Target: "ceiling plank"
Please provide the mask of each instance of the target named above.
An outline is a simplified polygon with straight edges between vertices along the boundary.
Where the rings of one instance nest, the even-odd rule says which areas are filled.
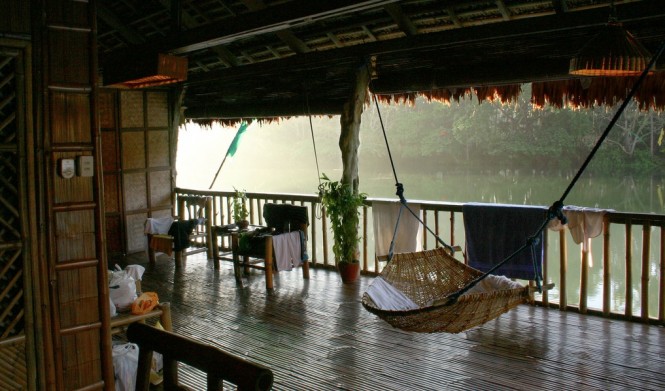
[[[116,30],[127,42],[134,45],[138,45],[145,42],[143,35],[138,32],[138,31],[122,22],[120,18],[112,11],[107,8],[101,1],[97,6],[97,16],[112,28]]]
[[[537,24],[530,19],[522,19],[501,23],[475,26],[462,29],[454,29],[437,33],[423,34],[386,41],[381,41],[288,57],[275,61],[261,62],[228,70],[213,71],[200,75],[190,75],[187,84],[209,83],[215,81],[231,80],[251,76],[258,73],[266,73],[279,71],[290,72],[296,69],[313,69],[347,58],[364,58],[368,56],[427,49],[444,49],[448,47],[505,41],[542,34],[546,36],[558,32],[589,29],[605,25],[607,21],[607,9],[590,9],[585,11],[569,12],[564,14],[539,17]],[[643,22],[665,17],[665,9],[655,0],[621,10],[621,22]]]
[[[224,44],[240,39],[284,30],[292,27],[316,22],[337,16],[385,6],[399,0],[366,0],[362,1],[340,0],[333,2],[325,2],[306,0],[296,1],[270,7],[263,10],[232,18],[224,23],[205,26],[151,41],[146,44],[150,49],[175,54],[183,54]],[[134,50],[145,50],[145,48],[137,48]]]
[[[416,26],[412,22],[404,13],[400,5],[398,4],[389,4],[383,7],[397,24],[400,29],[408,36],[415,35],[418,33]]]

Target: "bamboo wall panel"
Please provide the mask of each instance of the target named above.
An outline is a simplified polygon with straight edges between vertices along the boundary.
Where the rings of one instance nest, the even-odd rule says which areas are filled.
[[[0,345],[0,356],[2,359],[0,362],[0,389],[5,390],[27,390],[28,386],[26,381],[27,377],[27,371],[25,359],[25,351],[26,347],[23,339],[21,342],[7,345]]]
[[[128,214],[126,218],[127,245],[128,253],[144,251],[147,247],[146,237],[144,232],[145,222],[148,216],[147,213],[140,213],[136,214]]]
[[[116,140],[117,136],[116,132],[112,131],[101,131],[102,147],[102,155],[103,171],[116,171],[120,169],[118,157],[118,150]]]
[[[20,197],[25,195],[20,194],[19,138],[17,114],[18,106],[16,75],[17,60],[14,56],[0,55],[0,98],[0,143],[3,147],[0,152],[0,210],[0,340],[23,334],[24,330],[24,274],[23,244],[20,230],[22,222]]]
[[[66,335],[62,336],[63,356],[63,375],[65,383],[65,389],[70,390],[79,389],[99,381],[102,375],[100,370],[101,366],[100,353],[99,349],[91,348],[101,345],[98,328],[92,330],[77,332],[76,334]]]
[[[53,109],[51,112],[51,119],[54,143],[91,143],[90,122],[90,94],[51,92],[51,105]]]
[[[143,91],[120,91],[120,108],[121,128],[136,128],[144,126],[144,116],[143,95]]]
[[[87,259],[95,259],[96,255],[94,214],[94,210],[81,210],[75,211],[59,212],[55,214],[56,224],[57,261],[62,262]]]
[[[124,193],[123,195],[125,207],[125,211],[129,212],[130,211],[143,210],[147,209],[147,193],[146,174],[142,172],[138,173],[123,174],[123,185]]]
[[[3,8],[2,10],[6,17],[0,18],[0,31],[6,32],[27,34],[31,32],[30,23],[30,1],[15,0],[13,1],[3,2]]]
[[[168,96],[166,92],[147,92],[147,109],[148,117],[147,115],[148,122],[147,126],[152,128],[155,127],[168,127]]]
[[[163,206],[170,206],[171,202],[171,179],[170,170],[165,170],[163,171],[154,171],[149,173],[150,191],[150,204],[152,208]]]
[[[74,1],[46,1],[48,19],[49,23],[73,26],[84,28],[89,27],[88,16],[88,7],[86,2]]]
[[[132,132],[125,132],[121,133],[122,165],[123,170],[127,170],[145,168],[145,139],[144,132],[130,131]]]
[[[107,90],[103,90],[99,92],[98,99],[98,113],[100,124],[101,129],[114,129],[116,121],[115,120],[115,94],[111,91]]]
[[[96,266],[75,269],[66,269],[58,271],[58,290],[60,302],[60,313],[61,327],[66,328],[98,322],[100,317],[99,310],[97,304],[98,299],[97,284],[97,275]]]
[[[93,177],[83,177],[76,175],[72,178],[66,179],[59,175],[54,175],[54,200],[56,204],[75,202],[91,202],[94,200],[93,185]],[[76,159],[77,156],[86,155],[90,155],[90,152],[69,152],[67,153],[58,153],[54,154],[53,162],[56,166],[53,172],[58,172],[57,167],[59,160],[65,158]]]
[[[106,237],[107,252],[110,254],[118,254],[123,252],[122,229],[121,221],[121,217],[118,213],[118,215],[108,215],[105,217],[106,231]]]
[[[65,84],[86,85],[90,83],[90,65],[88,48],[90,36],[89,32],[71,30],[51,29],[49,33],[48,45],[49,47],[49,60],[50,64],[49,69],[50,82],[56,84]]]
[[[169,135],[167,129],[162,131],[148,131],[148,148],[149,156],[148,167],[169,167],[170,163],[169,144]]]
[[[120,211],[119,204],[119,191],[118,187],[119,179],[119,175],[113,174],[104,174],[104,189],[105,203],[104,208],[106,213],[118,212]]]

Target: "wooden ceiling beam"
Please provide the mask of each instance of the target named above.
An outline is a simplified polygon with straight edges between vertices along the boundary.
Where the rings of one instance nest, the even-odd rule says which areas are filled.
[[[97,16],[101,19],[113,29],[114,29],[128,42],[133,45],[143,44],[145,41],[144,36],[132,27],[125,24],[121,20],[114,12],[107,8],[102,2],[97,4]]]
[[[371,82],[371,92],[378,94],[397,94],[405,92],[429,91],[433,90],[499,85],[520,84],[538,81],[561,80],[572,78],[568,73],[569,61],[565,59],[554,60],[550,59],[538,59],[529,61],[517,60],[510,62],[488,64],[484,63],[471,66],[467,65],[451,69],[422,72],[410,72],[383,74]]]
[[[221,45],[245,38],[268,33],[273,33],[297,26],[304,25],[339,16],[368,9],[379,8],[399,0],[340,0],[333,2],[328,2],[305,0],[299,0],[269,7],[263,10],[228,19],[225,23],[219,23],[204,26],[147,42],[145,46],[132,49],[138,51],[150,49],[173,54],[183,54],[216,46]],[[118,55],[127,55],[122,53]]]
[[[301,99],[293,99],[287,101],[273,102],[263,105],[255,103],[244,105],[243,104],[237,105],[232,104],[224,105],[204,106],[188,107],[185,111],[185,117],[192,120],[201,119],[224,119],[247,118],[268,118],[310,115],[334,115],[341,114],[344,100],[324,100],[318,99],[309,101],[309,112],[305,109],[305,102]]]
[[[406,14],[402,11],[402,7],[398,4],[389,4],[383,7],[387,12],[397,24],[398,26],[407,36],[416,35],[418,32],[416,27]]]

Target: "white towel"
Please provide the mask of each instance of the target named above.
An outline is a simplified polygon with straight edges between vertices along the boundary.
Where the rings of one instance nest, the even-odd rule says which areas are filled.
[[[389,254],[390,244],[392,240],[401,204],[394,202],[380,202],[374,201],[372,204],[373,224],[375,240],[375,252],[376,256],[385,256]],[[408,210],[404,209],[400,218],[399,224],[395,240],[394,253],[416,252],[422,250],[421,229],[420,223]],[[422,212],[419,204],[406,203],[410,209],[417,213],[422,220]]]
[[[146,234],[167,234],[174,220],[172,217],[166,217],[162,218],[147,218],[145,225],[144,232]]]
[[[301,236],[299,231],[293,231],[293,232],[272,236],[273,247],[275,255],[275,263],[278,271],[288,271],[292,270],[293,266],[300,266],[302,263],[302,256],[300,236]]]
[[[406,310],[417,309],[420,307],[402,292],[379,276],[375,278],[368,288],[366,292],[379,309],[386,310]]]
[[[492,292],[500,290],[508,290],[518,288],[524,288],[520,283],[513,281],[508,278],[504,276],[499,276],[490,274],[480,281],[464,294],[481,293]]]
[[[568,221],[565,226],[561,225],[560,221],[557,219],[552,220],[548,226],[549,230],[560,231],[564,227],[568,227],[574,242],[578,244],[582,243],[584,252],[590,251],[589,243],[590,239],[596,237],[602,233],[604,216],[610,210],[573,206],[564,206],[563,212]]]

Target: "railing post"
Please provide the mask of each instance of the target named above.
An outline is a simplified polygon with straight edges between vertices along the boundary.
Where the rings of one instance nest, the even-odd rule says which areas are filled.
[[[624,313],[626,317],[632,317],[632,298],[633,300],[632,287],[632,220],[629,218],[626,223],[625,230],[626,231],[625,238],[625,284],[626,288],[625,293],[625,309]]]
[[[642,245],[642,253],[641,276],[641,318],[643,322],[648,323],[649,321],[649,269],[650,247],[651,225],[646,223],[643,225],[642,238],[643,236]]]
[[[605,317],[609,317],[611,310],[611,267],[610,244],[610,224],[606,215],[603,222],[603,314]]]
[[[559,231],[559,240],[560,262],[560,274],[559,289],[560,295],[559,299],[560,305],[560,311],[567,311],[567,292],[566,288],[567,266],[567,245],[565,231]]]

